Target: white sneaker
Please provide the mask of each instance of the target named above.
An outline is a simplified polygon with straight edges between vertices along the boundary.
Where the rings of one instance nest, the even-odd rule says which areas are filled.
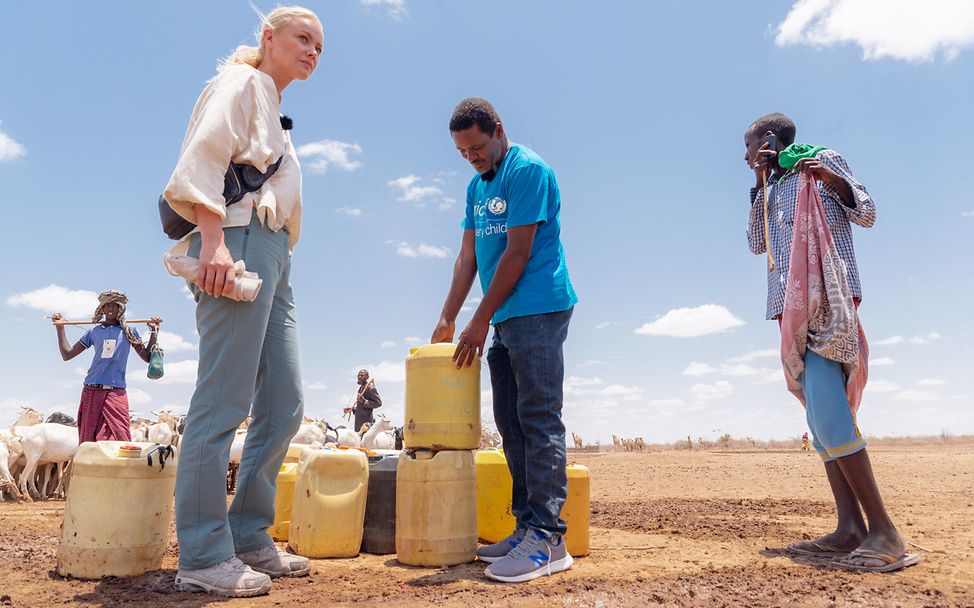
[[[256,572],[236,557],[232,557],[211,567],[195,570],[186,570],[180,569],[177,573],[174,586],[177,591],[203,592],[228,597],[251,597],[267,594],[271,587],[271,578],[266,574]]]
[[[266,574],[273,578],[284,576],[299,577],[308,575],[310,571],[310,560],[305,557],[292,554],[285,551],[275,544],[271,544],[264,547],[238,554],[237,558],[258,572]]]

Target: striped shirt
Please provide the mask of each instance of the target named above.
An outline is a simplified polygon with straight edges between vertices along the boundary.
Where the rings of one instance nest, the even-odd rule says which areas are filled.
[[[847,279],[854,298],[862,299],[861,287],[853,243],[851,222],[867,228],[874,224],[876,217],[875,204],[864,186],[855,179],[845,159],[834,150],[824,150],[815,157],[850,185],[855,205],[849,208],[843,204],[837,190],[819,180],[818,187],[828,224],[841,259],[845,264]],[[800,174],[792,171],[777,179],[774,175],[769,179],[768,230],[775,267],[768,272],[768,288],[766,318],[770,320],[782,315],[786,283],[789,269],[795,211]],[[746,232],[750,250],[755,254],[764,254],[767,249],[765,241],[763,188],[757,187],[750,190],[751,208]]]

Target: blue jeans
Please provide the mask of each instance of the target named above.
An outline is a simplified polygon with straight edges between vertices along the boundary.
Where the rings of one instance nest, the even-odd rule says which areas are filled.
[[[224,238],[233,260],[244,259],[247,269],[256,272],[264,281],[255,302],[241,302],[208,296],[194,284],[189,284],[197,302],[196,319],[200,337],[198,377],[181,442],[175,493],[176,525],[180,551],[179,567],[189,570],[208,568],[237,554],[274,543],[265,530],[273,523],[277,475],[291,439],[303,420],[303,397],[299,363],[295,306],[289,279],[290,268],[289,239],[285,230],[273,232],[261,225],[254,214],[249,226],[224,229]],[[238,486],[228,513],[226,501],[226,479],[230,448],[237,429],[248,413],[252,415],[238,472]],[[196,258],[200,250],[200,235],[192,235],[188,254]]]
[[[493,342],[487,354],[493,394],[494,415],[512,477],[512,511],[518,527],[534,529],[547,536],[565,534],[567,526],[560,513],[567,496],[567,457],[564,425],[562,421],[564,362],[563,350],[573,309],[558,312],[511,318],[494,326]]]

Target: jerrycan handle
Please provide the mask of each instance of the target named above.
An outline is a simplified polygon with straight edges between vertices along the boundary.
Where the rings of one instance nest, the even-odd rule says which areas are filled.
[[[159,455],[158,459],[160,467],[160,471],[164,470],[166,461],[167,459],[172,457],[174,453],[174,450],[171,445],[164,446],[160,444],[156,444],[156,447],[150,450],[147,455],[147,462],[149,467],[153,467],[153,461],[152,454],[158,451]]]

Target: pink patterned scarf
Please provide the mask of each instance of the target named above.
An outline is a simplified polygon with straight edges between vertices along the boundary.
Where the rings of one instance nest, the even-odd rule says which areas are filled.
[[[868,373],[868,347],[847,280],[845,266],[833,241],[815,179],[811,174],[802,175],[796,203],[793,237],[781,325],[781,356],[788,388],[805,406],[801,380],[806,348],[821,356],[842,363],[846,378],[846,392],[854,420],[860,404]]]

